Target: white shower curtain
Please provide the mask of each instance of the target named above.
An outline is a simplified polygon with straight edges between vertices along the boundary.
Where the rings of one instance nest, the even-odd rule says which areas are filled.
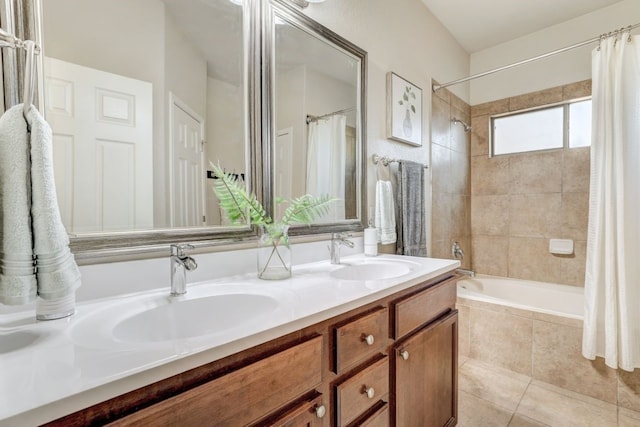
[[[583,355],[587,358],[604,357],[608,366],[630,371],[640,366],[640,37],[636,36],[629,42],[629,33],[625,32],[616,40],[615,36],[601,41],[599,49],[594,50],[592,55],[593,93],[593,118],[592,133],[590,199],[585,288],[585,303],[583,345]]]
[[[307,171],[306,192],[314,196],[327,195],[340,200],[332,204],[329,213],[319,220],[329,221],[345,219],[345,173],[346,151],[346,117],[342,115],[335,115],[324,119],[320,119],[309,124],[308,131],[307,164]]]

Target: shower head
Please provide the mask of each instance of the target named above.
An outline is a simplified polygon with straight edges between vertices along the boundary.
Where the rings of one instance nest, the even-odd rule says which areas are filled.
[[[470,125],[463,121],[459,119],[454,117],[451,121],[455,124],[459,123],[462,124],[465,132],[469,132],[472,128]]]

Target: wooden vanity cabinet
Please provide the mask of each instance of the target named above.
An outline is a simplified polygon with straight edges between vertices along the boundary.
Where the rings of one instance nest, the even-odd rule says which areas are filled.
[[[457,422],[457,314],[455,310],[456,278],[448,273],[334,317],[257,346],[192,369],[84,409],[47,424],[53,426],[111,425],[116,426],[207,426],[350,427],[357,426],[380,427],[409,427],[454,426]]]

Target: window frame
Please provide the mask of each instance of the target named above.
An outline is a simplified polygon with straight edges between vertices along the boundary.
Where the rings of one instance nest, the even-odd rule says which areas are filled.
[[[547,152],[564,149],[577,148],[586,148],[590,146],[576,147],[569,147],[570,131],[570,105],[581,102],[592,100],[592,96],[586,96],[568,100],[564,100],[560,102],[549,104],[513,111],[491,115],[489,118],[489,158],[521,154]],[[500,154],[495,154],[495,131],[494,120],[506,117],[524,114],[556,108],[560,106],[563,107],[563,128],[562,133],[563,143],[561,147],[530,150],[526,151],[517,151]]]

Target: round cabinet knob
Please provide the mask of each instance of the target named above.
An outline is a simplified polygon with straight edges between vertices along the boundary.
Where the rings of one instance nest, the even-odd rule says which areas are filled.
[[[400,357],[404,360],[408,360],[409,358],[409,352],[406,350],[401,350],[399,353]]]
[[[326,412],[326,407],[323,405],[317,405],[316,407],[315,405],[314,411],[317,417],[318,418],[322,418],[325,416]]]
[[[373,399],[375,395],[375,391],[373,387],[369,387],[365,386],[363,388],[363,394],[365,394],[369,399]]]
[[[374,336],[370,334],[368,335],[363,335],[363,338],[362,338],[365,343],[370,346],[374,344],[375,340]]]

